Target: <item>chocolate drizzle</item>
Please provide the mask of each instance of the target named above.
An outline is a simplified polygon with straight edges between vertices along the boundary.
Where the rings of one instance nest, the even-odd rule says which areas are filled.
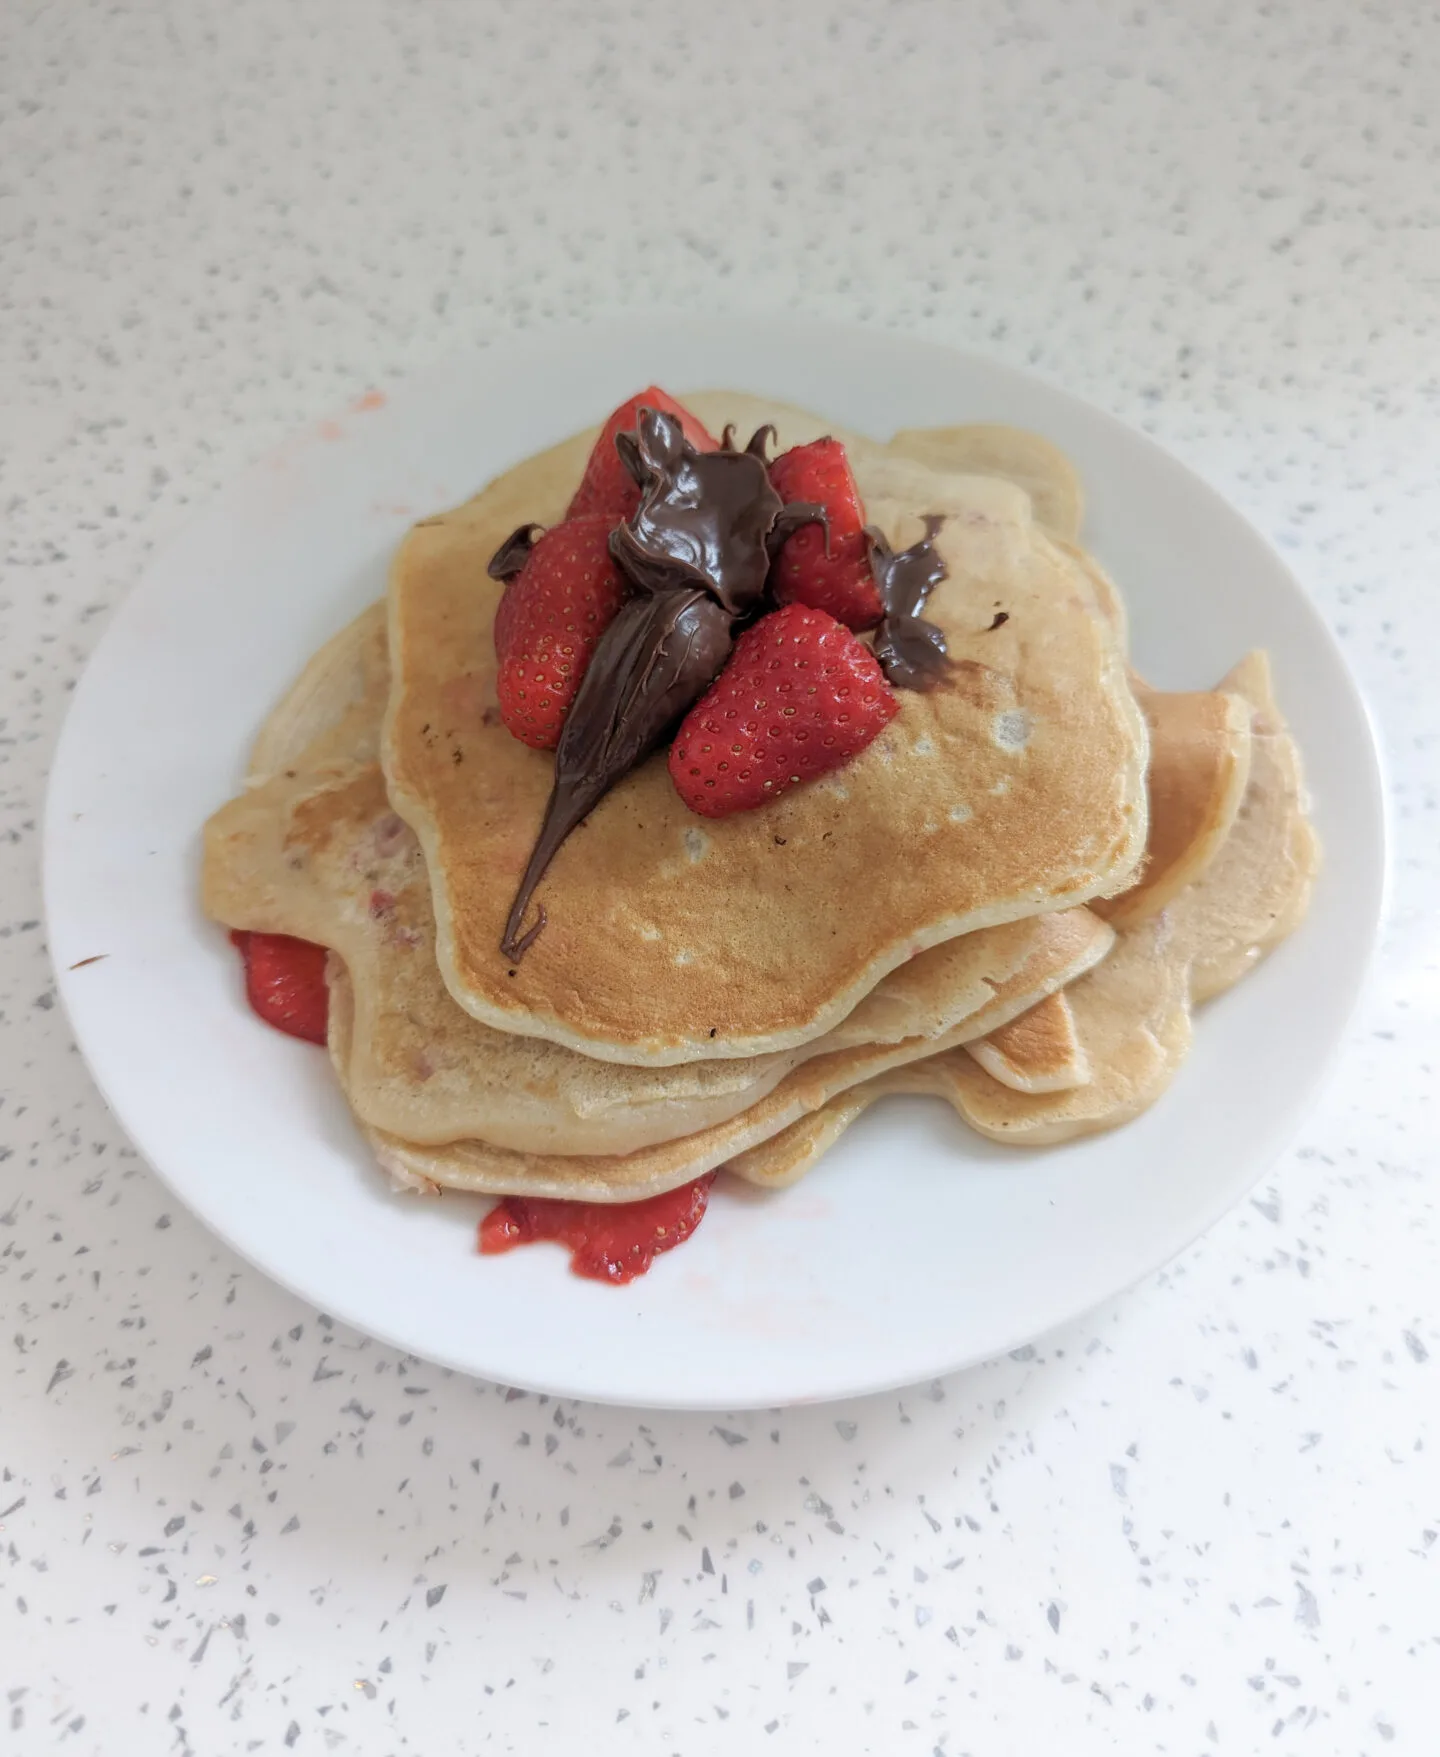
[[[825,522],[824,508],[808,504],[785,505],[769,480],[764,453],[771,429],[760,428],[743,451],[735,449],[729,427],[719,451],[698,453],[674,417],[642,407],[635,431],[616,435],[617,450],[641,491],[640,506],[609,538],[612,555],[636,592],[603,633],[568,712],[555,757],[554,781],[542,824],[509,915],[500,949],[509,960],[521,959],[545,924],[543,906],[531,928],[522,931],[531,896],[559,847],[608,791],[650,755],[715,679],[729,655],[737,623],[761,607],[771,560],[791,531],[806,523]],[[498,552],[491,570],[522,537],[518,531]]]
[[[934,587],[947,577],[947,565],[934,546],[934,539],[944,522],[940,515],[924,515],[925,536],[905,550],[896,553],[878,527],[866,526],[872,571],[885,611],[875,634],[874,652],[892,686],[918,690],[929,689],[941,680],[949,664],[944,631],[919,615]]]
[[[680,589],[638,597],[625,604],[602,636],[568,713],[555,757],[555,777],[545,815],[508,919],[500,950],[506,957],[519,960],[545,923],[543,906],[535,925],[521,933],[529,898],[561,844],[618,780],[642,763],[720,671],[732,648],[732,618],[700,589]]]
[[[544,526],[534,523],[527,523],[519,526],[500,544],[487,566],[488,576],[498,581],[508,581],[522,571]]]

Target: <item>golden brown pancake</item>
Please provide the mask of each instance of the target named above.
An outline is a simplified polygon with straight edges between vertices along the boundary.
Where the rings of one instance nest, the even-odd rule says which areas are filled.
[[[1246,699],[1251,712],[1251,765],[1247,792],[1228,838],[1208,869],[1163,912],[1126,929],[1105,961],[1066,990],[1079,1041],[1093,1074],[1088,1084],[1067,1091],[1029,1094],[1010,1089],[993,1078],[965,1050],[942,1054],[904,1070],[906,1079],[946,1097],[972,1126],[996,1141],[1026,1146],[1049,1145],[1116,1126],[1138,1115],[1161,1095],[1190,1048],[1192,1008],[1235,983],[1303,920],[1320,856],[1318,840],[1306,819],[1299,754],[1275,703],[1267,657],[1257,651],[1239,663],[1218,687]],[[794,1181],[875,1098],[895,1088],[883,1078],[855,1087],[795,1128],[763,1143],[728,1168],[763,1185]]]
[[[911,491],[901,502],[867,495],[867,508],[899,547],[919,536],[918,508],[948,514],[938,543],[952,571],[926,612],[946,629],[955,666],[946,688],[902,693],[900,714],[868,749],[842,769],[763,808],[716,821],[696,818],[676,795],[661,753],[620,784],[563,847],[540,891],[549,925],[518,965],[498,954],[505,917],[549,794],[553,762],[516,741],[498,720],[491,625],[499,590],[483,573],[489,554],[518,521],[557,517],[574,485],[584,448],[573,443],[523,465],[465,506],[414,528],[402,547],[390,579],[390,650],[395,676],[382,751],[392,805],[418,832],[435,892],[440,970],[453,996],[479,1020],[509,1032],[541,1036],[600,1058],[647,1066],[764,1053],[808,1042],[836,1024],[889,971],[919,951],[963,933],[1113,892],[1128,883],[1144,844],[1146,738],[1115,635],[1085,570],[1032,523],[1024,494],[998,479],[939,476],[902,462]],[[1010,620],[991,629],[999,606]]]
[[[1135,695],[1150,728],[1150,760],[1146,778],[1151,821],[1140,881],[1113,898],[1096,900],[1096,910],[1116,926],[1133,925],[1160,912],[1206,869],[1227,838],[1245,793],[1250,763],[1250,705],[1237,694],[1221,692],[1165,693],[1132,679]]]
[[[250,753],[245,785],[259,786],[304,756],[313,769],[331,762],[356,763],[376,760],[382,719],[390,685],[385,606],[382,602],[368,606],[314,655],[263,724]]]
[[[993,477],[1021,487],[1030,501],[1035,518],[1051,535],[1068,543],[1076,543],[1083,520],[1084,496],[1079,477],[1069,459],[1052,442],[1028,430],[994,423],[899,430],[886,445],[868,438],[843,425],[794,406],[736,392],[708,391],[685,394],[685,404],[717,438],[728,421],[743,438],[767,422],[776,428],[775,452],[830,436],[843,442],[854,465],[867,476],[871,493],[888,494],[887,481],[890,466],[912,462],[943,474]]]
[[[771,1092],[740,1114],[712,1128],[623,1155],[565,1155],[508,1151],[481,1139],[424,1146],[367,1126],[365,1131],[381,1163],[396,1183],[421,1190],[433,1186],[483,1193],[565,1197],[602,1201],[633,1201],[685,1183],[788,1127],[858,1082],[925,1057],[972,1034],[990,1031],[1093,964],[1109,942],[1102,925],[1084,909],[1056,912],[1035,921],[1040,942],[1009,980],[989,983],[991,1001],[944,1038],[913,1038],[899,1044],[873,1045],[816,1056],[787,1074]],[[353,1024],[353,995],[343,965],[331,960],[330,1056],[343,1086],[349,1091]]]
[[[1054,1092],[1084,1085],[1090,1078],[1089,1062],[1078,1036],[1075,1019],[1064,991],[1049,997],[993,1033],[966,1046],[972,1057],[993,1079],[1020,1092]]]
[[[797,406],[747,393],[722,390],[686,392],[682,402],[718,440],[727,424],[735,426],[738,443],[743,443],[759,428],[768,424],[776,430],[769,454],[773,457],[786,450],[828,436],[841,440],[850,456],[872,455],[884,449],[880,444],[839,423]]]
[[[1059,539],[1076,542],[1083,522],[1084,498],[1080,479],[1069,459],[1052,442],[1028,430],[997,424],[975,424],[951,427],[901,430],[890,440],[890,449],[938,471],[996,477],[1016,484],[1027,492],[1037,521]]]
[[[901,1066],[854,1086],[779,1133],[726,1161],[725,1172],[759,1188],[778,1189],[797,1183],[860,1116],[882,1097],[901,1095],[949,1097],[947,1067],[955,1059],[964,1057],[967,1051],[958,1048]]]

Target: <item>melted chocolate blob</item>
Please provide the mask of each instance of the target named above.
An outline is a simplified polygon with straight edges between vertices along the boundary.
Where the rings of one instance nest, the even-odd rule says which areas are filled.
[[[542,525],[527,522],[517,527],[498,547],[487,566],[488,576],[498,581],[507,581],[520,573],[528,559],[538,537],[545,529]]]
[[[823,507],[806,503],[785,504],[770,481],[765,459],[766,441],[772,429],[760,428],[743,451],[735,449],[730,426],[720,449],[701,453],[686,439],[680,421],[669,415],[641,408],[635,433],[617,434],[616,444],[626,468],[641,489],[641,503],[630,519],[611,534],[610,547],[617,564],[640,592],[701,588],[734,618],[755,610],[763,597],[771,560],[790,533],[806,523],[828,523]]]
[[[886,611],[875,633],[874,652],[892,686],[919,690],[931,688],[942,679],[949,663],[943,630],[920,616],[931,590],[947,576],[947,565],[934,546],[934,539],[944,522],[940,515],[924,515],[925,535],[902,552],[894,552],[878,527],[864,527],[870,549],[871,570]]]

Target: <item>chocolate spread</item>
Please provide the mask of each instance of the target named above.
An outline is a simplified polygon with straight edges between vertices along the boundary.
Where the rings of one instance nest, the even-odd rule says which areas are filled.
[[[726,428],[722,447],[701,453],[691,445],[675,417],[641,409],[636,433],[618,433],[616,442],[623,462],[641,490],[641,502],[631,519],[613,530],[609,544],[616,562],[639,591],[703,588],[734,618],[757,608],[764,593],[770,564],[787,537],[805,523],[828,523],[823,508],[807,503],[785,504],[770,481],[764,450],[774,428],[760,427],[742,452],[733,445],[733,427]]]
[[[870,548],[871,568],[885,611],[875,634],[874,652],[892,686],[921,690],[932,687],[943,678],[948,663],[945,636],[939,627],[919,616],[931,592],[948,575],[945,562],[933,545],[944,520],[938,515],[924,515],[925,536],[897,554],[877,526],[864,527]]]
[[[637,511],[610,534],[611,551],[636,593],[604,631],[571,705],[556,751],[554,781],[542,824],[508,918],[500,950],[513,961],[522,957],[546,922],[543,907],[534,926],[521,931],[531,895],[561,844],[609,790],[651,753],[713,682],[729,655],[737,622],[761,607],[771,559],[790,532],[806,523],[826,521],[823,507],[800,503],[785,506],[769,480],[764,451],[770,429],[760,428],[743,451],[735,449],[729,428],[719,451],[698,453],[675,417],[642,407],[635,431],[617,434],[617,450],[642,493]],[[522,539],[518,530],[497,553],[492,571]]]
[[[555,755],[554,782],[545,815],[508,919],[500,950],[513,961],[522,957],[546,922],[543,906],[534,925],[522,934],[523,919],[534,889],[563,841],[617,782],[644,761],[715,678],[731,651],[733,618],[702,590],[682,588],[636,597],[625,604],[602,636],[569,709]]]

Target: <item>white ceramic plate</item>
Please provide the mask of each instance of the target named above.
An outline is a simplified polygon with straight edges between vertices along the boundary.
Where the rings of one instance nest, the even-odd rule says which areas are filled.
[[[629,322],[513,339],[317,425],[250,472],[156,560],[111,624],[77,691],[53,771],[45,829],[50,946],[74,1029],[99,1085],[135,1143],[181,1198],[237,1251],[309,1301],[402,1348],[465,1371],[553,1393],[642,1405],[729,1408],[832,1398],[913,1382],[1001,1352],[1082,1312],[1167,1260],[1249,1189],[1295,1129],[1354,1006],[1377,926],[1385,871],[1382,797],[1368,719],[1330,635],[1275,553],[1211,490],[1143,437],[1030,377],[918,341],[786,320]],[[720,1185],[698,1235],[625,1290],[575,1279],[555,1246],[481,1260],[473,1251],[479,1200],[395,1197],[370,1162],[319,1052],[273,1033],[245,1009],[234,952],[196,906],[200,823],[234,790],[255,728],[311,651],[383,588],[388,555],[412,519],[465,497],[502,468],[590,421],[651,380],[677,391],[718,384],[776,395],[882,437],[899,426],[995,419],[1043,431],[1078,461],[1089,496],[1087,540],[1126,593],[1139,667],[1162,687],[1207,687],[1252,645],[1271,650],[1280,698],[1304,751],[1327,862],[1307,924],[1248,980],[1202,1013],[1194,1053],[1163,1102],[1122,1131],[1062,1149],[1020,1154],[977,1139],[940,1102],[893,1098],[870,1113],[798,1188],[776,1195]]]

